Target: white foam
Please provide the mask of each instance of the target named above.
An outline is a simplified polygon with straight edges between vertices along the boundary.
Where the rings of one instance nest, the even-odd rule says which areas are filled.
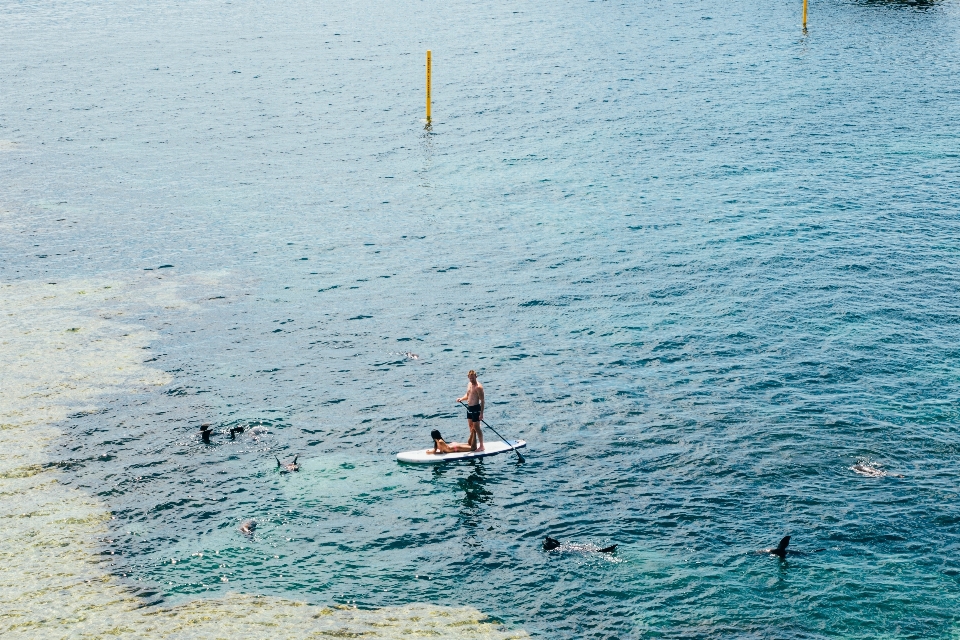
[[[862,476],[876,478],[887,477],[889,474],[878,465],[869,461],[864,460],[860,460],[849,469]],[[904,477],[901,475],[897,475],[893,477]]]

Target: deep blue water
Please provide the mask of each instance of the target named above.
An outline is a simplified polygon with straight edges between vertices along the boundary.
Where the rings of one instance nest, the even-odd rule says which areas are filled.
[[[0,18],[11,36],[0,40],[0,139],[16,143],[0,154],[0,200],[6,231],[0,239],[0,280],[174,278],[191,307],[174,311],[139,301],[137,321],[160,332],[148,358],[175,377],[167,388],[109,399],[105,412],[73,416],[58,450],[64,481],[103,500],[116,516],[102,550],[119,554],[115,571],[157,603],[238,591],[371,607],[424,601],[468,606],[542,637],[953,638],[960,632],[957,398],[960,394],[960,88],[960,6],[955,2],[812,2],[807,35],[799,27],[800,2],[323,2],[3,3]],[[428,445],[431,428],[463,440],[467,425],[454,404],[470,367],[478,370],[490,403],[486,419],[505,435],[530,441],[525,465],[507,457],[429,470],[396,464],[395,452]],[[573,543],[620,544],[617,555],[541,551],[545,534]],[[202,445],[195,431],[201,421],[249,427],[238,440]],[[756,552],[790,533],[797,549],[827,551],[782,562]],[[423,124],[423,62],[430,47],[434,62],[433,129]],[[301,473],[282,477],[273,458],[300,455]],[[261,524],[252,541],[236,531],[247,517]],[[851,469],[860,462],[889,475],[869,478]]]

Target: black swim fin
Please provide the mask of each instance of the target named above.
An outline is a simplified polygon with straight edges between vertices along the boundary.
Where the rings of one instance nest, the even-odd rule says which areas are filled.
[[[791,536],[787,535],[788,536],[783,537],[779,543],[778,546],[772,553],[784,559],[787,553],[787,548],[790,542]]]
[[[603,553],[614,553],[618,545],[616,544],[615,544],[598,550],[598,552]]]
[[[547,536],[543,543],[543,549],[549,551],[557,548],[562,545],[559,541],[548,536]]]

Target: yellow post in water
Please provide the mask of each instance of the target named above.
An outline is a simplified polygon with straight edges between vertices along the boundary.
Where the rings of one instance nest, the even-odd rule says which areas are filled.
[[[807,10],[808,0],[803,0],[802,21],[802,26],[805,31],[807,27]],[[428,55],[429,58],[429,52]]]
[[[428,123],[431,121],[431,50],[427,50],[426,55],[426,119]]]

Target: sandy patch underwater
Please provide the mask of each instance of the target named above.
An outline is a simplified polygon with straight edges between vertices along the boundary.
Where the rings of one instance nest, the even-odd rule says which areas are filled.
[[[172,375],[144,364],[144,350],[157,336],[136,322],[136,313],[145,308],[161,308],[171,317],[192,307],[175,281],[146,276],[136,281],[63,280],[54,284],[35,281],[0,282],[0,423],[0,515],[6,531],[0,539],[0,636],[36,638],[125,636],[204,637],[262,637],[326,637],[330,636],[488,638],[527,637],[525,632],[508,632],[471,607],[454,608],[415,603],[364,612],[350,607],[321,607],[279,598],[233,593],[214,599],[198,599],[173,607],[149,607],[135,595],[133,588],[109,571],[110,559],[98,548],[97,539],[108,533],[109,507],[97,499],[57,481],[70,462],[53,459],[53,444],[66,436],[57,424],[76,412],[95,412],[115,396],[134,391],[156,391],[173,381]]]

